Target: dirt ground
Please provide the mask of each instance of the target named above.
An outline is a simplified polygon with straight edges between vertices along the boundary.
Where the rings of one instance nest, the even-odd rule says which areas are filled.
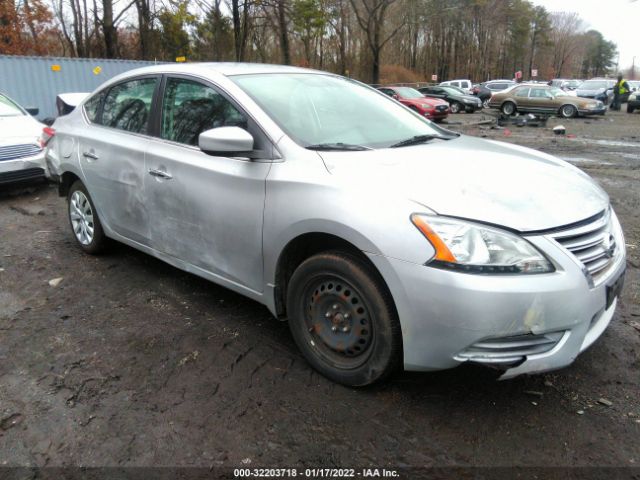
[[[625,230],[629,258],[625,290],[613,322],[602,338],[570,367],[553,373],[497,382],[495,372],[468,365],[450,371],[424,374],[399,374],[383,385],[357,391],[334,384],[313,372],[296,349],[285,323],[276,322],[263,306],[122,245],[101,258],[85,255],[75,246],[65,215],[65,202],[51,185],[14,189],[0,193],[0,466],[198,466],[212,469],[242,467],[393,467],[500,466],[640,467],[640,217],[640,114],[611,113],[594,119],[551,120],[547,128],[515,127],[500,129],[470,124],[483,118],[483,114],[451,116],[449,127],[466,133],[533,147],[569,160],[596,178],[609,194]],[[549,127],[564,123],[571,138],[555,136]],[[61,277],[55,288],[48,281]]]

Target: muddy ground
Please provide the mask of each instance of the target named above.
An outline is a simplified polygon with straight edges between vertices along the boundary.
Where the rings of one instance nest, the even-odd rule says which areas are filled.
[[[610,113],[595,119],[552,120],[547,128],[511,127],[507,130],[468,124],[482,119],[482,114],[451,116],[450,127],[467,133],[529,146],[563,157],[593,175],[610,195],[625,230],[629,258],[625,291],[614,320],[601,339],[569,368],[549,374],[496,382],[493,371],[471,366],[431,374],[399,374],[386,383],[369,389],[354,390],[331,383],[311,370],[296,348],[285,324],[272,320],[265,307],[122,245],[102,257],[85,256],[74,244],[65,216],[65,202],[50,185],[4,191],[0,196],[0,464],[10,466],[196,466],[212,468],[212,476],[220,467],[391,466],[607,466],[638,467],[640,463],[640,255],[640,114]],[[572,138],[554,136],[549,127],[562,122]],[[58,286],[49,286],[50,279],[63,277]]]

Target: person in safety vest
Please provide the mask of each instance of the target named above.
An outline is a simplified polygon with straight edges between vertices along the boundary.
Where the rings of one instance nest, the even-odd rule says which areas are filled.
[[[614,87],[614,98],[611,107],[612,110],[620,110],[622,103],[627,102],[630,94],[630,87],[627,81],[623,79],[623,75],[618,75],[617,82]]]

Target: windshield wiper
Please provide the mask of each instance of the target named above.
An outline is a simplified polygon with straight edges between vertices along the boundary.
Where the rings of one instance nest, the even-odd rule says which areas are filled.
[[[395,148],[408,146],[426,143],[434,139],[450,140],[457,137],[455,136],[448,136],[440,135],[426,134],[424,135],[418,135],[391,145],[389,148]]]
[[[356,151],[371,150],[370,148],[363,146],[354,144],[350,144],[339,142],[334,143],[323,143],[306,146],[305,148],[310,150],[325,151]]]

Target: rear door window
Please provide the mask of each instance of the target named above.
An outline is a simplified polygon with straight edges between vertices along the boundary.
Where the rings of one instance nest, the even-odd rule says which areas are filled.
[[[105,126],[134,133],[146,134],[148,130],[149,119],[153,97],[157,83],[157,78],[142,78],[128,81],[118,84],[111,88],[105,98],[102,113],[101,123]]]

